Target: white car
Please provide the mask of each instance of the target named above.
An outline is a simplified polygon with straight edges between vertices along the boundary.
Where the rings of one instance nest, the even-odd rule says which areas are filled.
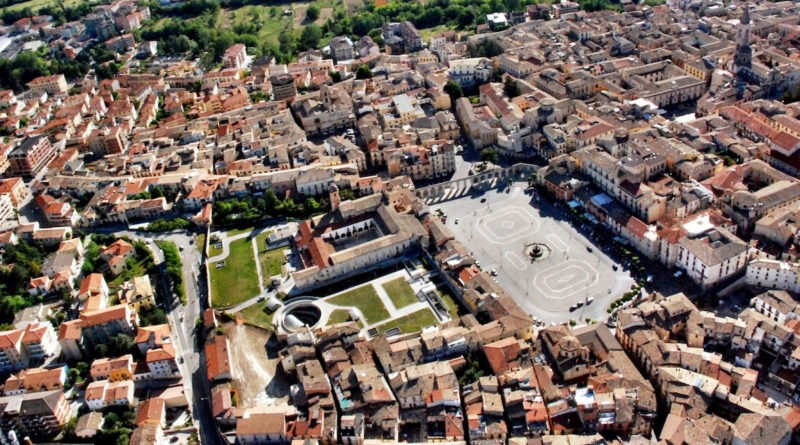
[[[498,274],[497,270],[494,267],[491,271],[491,275],[493,276],[497,276]]]

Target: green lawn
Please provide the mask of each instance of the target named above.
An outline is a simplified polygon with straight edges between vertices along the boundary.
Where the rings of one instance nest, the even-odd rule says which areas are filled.
[[[34,12],[43,7],[51,5],[55,5],[57,2],[54,0],[29,0],[29,1],[9,6],[5,8],[11,11],[21,10],[29,7]],[[75,6],[84,0],[64,0],[64,6],[69,7]]]
[[[334,297],[329,298],[325,301],[331,304],[346,307],[350,307],[354,306],[360,309],[368,324],[373,324],[389,318],[389,313],[372,285],[368,284],[339,295]]]
[[[233,229],[225,233],[229,237],[230,237],[246,233],[248,233],[254,230],[254,227],[247,227],[249,228]]]
[[[283,252],[286,248],[284,247],[268,250],[267,249],[268,238],[272,231],[264,231],[256,237],[256,242],[258,253],[260,266],[262,270],[263,279],[267,280],[272,276],[282,274],[282,267],[285,262]]]
[[[437,320],[431,309],[425,308],[402,317],[383,324],[376,328],[382,333],[396,327],[400,328],[401,332],[406,334],[418,332],[422,330],[422,328],[437,324]]]
[[[430,39],[434,36],[442,33],[451,29],[446,24],[442,24],[435,27],[429,28],[424,28],[419,30],[422,37],[425,42],[430,43]]]
[[[390,297],[396,308],[402,308],[417,302],[419,301],[410,286],[403,277],[401,277],[385,283],[381,285]]]
[[[206,235],[205,232],[198,235],[195,243],[198,250],[202,255],[203,252],[203,247],[204,249]]]
[[[285,5],[277,4],[272,6],[258,5],[250,5],[230,10],[223,10],[224,16],[221,21],[222,27],[232,27],[239,24],[254,23],[259,26],[258,36],[260,41],[268,43],[278,43],[278,37],[285,32],[291,32],[293,27],[293,20],[291,16],[286,16],[282,13],[285,8],[291,9],[291,5]]]
[[[327,324],[328,326],[344,322],[351,321],[348,310],[337,309],[337,310],[332,311],[329,317]],[[358,327],[363,329],[363,324],[361,320],[357,320]]]
[[[437,288],[437,293],[441,298],[443,302],[447,305],[451,318],[455,318],[467,312],[462,309],[462,308],[455,300],[455,299],[446,288],[444,290]]]
[[[247,238],[231,242],[229,256],[225,258],[226,266],[217,270],[215,263],[209,264],[209,270],[211,282],[212,302],[213,306],[220,307],[232,306],[257,295],[260,291],[256,269],[256,265],[251,242]]]
[[[210,241],[208,251],[208,257],[211,258],[220,254],[224,251],[222,248],[217,249],[215,246],[217,244],[212,241]]]
[[[349,311],[342,309],[339,309],[332,311],[329,317],[327,325],[333,325],[339,323],[345,322],[350,320]]]
[[[242,310],[238,313],[245,322],[267,329],[272,329],[272,313],[268,313],[265,311],[266,305],[266,301],[262,301],[250,306]]]

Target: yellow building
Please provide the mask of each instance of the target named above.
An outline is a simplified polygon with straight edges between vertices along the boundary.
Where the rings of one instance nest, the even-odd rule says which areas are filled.
[[[123,284],[122,288],[118,293],[120,304],[127,304],[133,310],[138,312],[141,307],[150,308],[155,305],[155,296],[150,281],[149,276],[145,275],[143,276],[135,277]]]
[[[112,382],[127,380],[131,380],[133,375],[133,360],[131,354],[127,354],[117,358],[104,358],[98,359],[92,362],[90,370],[90,374],[95,381],[107,379]]]

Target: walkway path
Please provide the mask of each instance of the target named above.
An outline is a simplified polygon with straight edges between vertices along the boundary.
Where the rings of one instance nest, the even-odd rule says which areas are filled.
[[[254,267],[256,268],[260,291],[259,294],[227,310],[232,313],[240,311],[256,303],[262,298],[267,299],[275,295],[276,291],[267,292],[260,261],[258,254],[257,236],[266,231],[272,231],[284,224],[279,224],[266,227],[256,228],[249,232],[240,233],[235,235],[228,235],[227,232],[217,231],[210,234],[211,238],[216,237],[222,245],[222,252],[214,256],[207,259],[210,267],[214,267],[213,264],[219,261],[226,259],[230,253],[230,244],[235,241],[250,237],[254,255]]]
[[[251,236],[255,239],[260,234],[265,231],[273,231],[280,225],[274,225],[272,226],[264,227],[253,229],[252,231],[233,235],[228,235],[227,232],[216,231],[211,233],[210,236],[213,240],[214,236],[219,239],[222,246],[222,253],[208,258],[207,261],[211,263],[223,260],[229,255],[230,248],[229,247],[230,243]],[[256,261],[258,258],[256,254]]]
[[[258,248],[257,241],[257,237],[251,237],[251,242],[253,249],[254,256],[258,279],[259,284],[260,292],[263,293],[265,289],[264,280],[262,272],[261,262],[260,261]]]
[[[398,278],[402,278],[408,281],[409,277],[405,270],[401,270],[368,282],[374,289],[389,313],[389,317],[371,324],[364,327],[363,332],[366,332],[371,329],[426,308],[429,308],[427,301],[419,301],[401,308],[397,308],[389,295],[383,287],[382,284]],[[349,310],[351,307],[333,305],[329,303],[325,304],[336,309],[340,309]],[[367,321],[362,315],[361,320]],[[356,311],[360,312],[357,308],[353,307]]]

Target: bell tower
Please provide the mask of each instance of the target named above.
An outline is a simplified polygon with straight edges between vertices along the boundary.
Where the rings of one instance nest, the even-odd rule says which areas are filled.
[[[733,71],[735,75],[739,76],[750,70],[752,62],[752,49],[750,45],[750,30],[751,26],[750,21],[749,3],[745,3],[744,8],[744,12],[740,20],[740,24],[736,36],[736,49],[734,57],[734,62]]]

